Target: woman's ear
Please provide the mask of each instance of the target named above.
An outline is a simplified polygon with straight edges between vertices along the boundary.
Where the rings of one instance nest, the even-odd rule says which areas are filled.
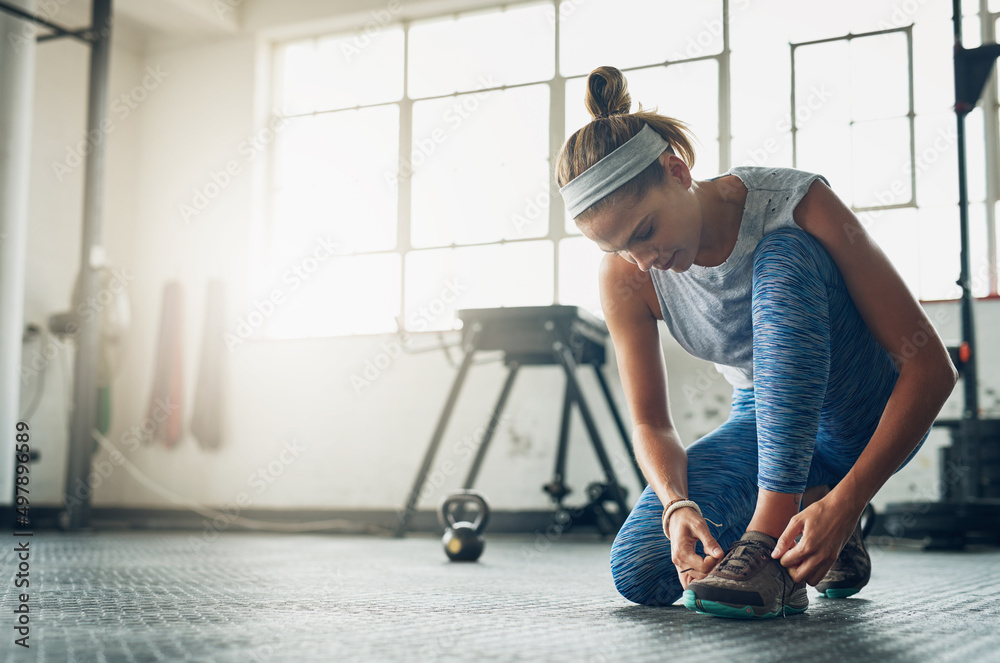
[[[692,176],[685,162],[679,156],[666,152],[660,158],[664,164],[665,176],[671,179],[675,179],[684,189],[690,188],[692,181]]]

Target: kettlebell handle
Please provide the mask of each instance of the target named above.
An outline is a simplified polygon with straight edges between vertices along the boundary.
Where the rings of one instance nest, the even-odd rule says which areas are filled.
[[[479,508],[479,512],[472,526],[476,534],[481,534],[489,522],[490,512],[487,502],[480,493],[470,490],[460,490],[452,493],[443,500],[438,511],[438,516],[441,526],[447,529],[453,528],[456,524],[449,507],[453,504],[464,502],[475,502]]]

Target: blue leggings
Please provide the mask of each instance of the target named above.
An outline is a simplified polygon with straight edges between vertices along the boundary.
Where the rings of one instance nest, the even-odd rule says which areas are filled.
[[[836,264],[816,238],[799,229],[783,228],[766,235],[755,248],[753,268],[752,315],[754,388],[733,390],[731,415],[719,428],[687,446],[688,497],[698,503],[706,518],[722,525],[707,525],[724,550],[743,535],[755,510],[759,488],[786,493],[801,493],[808,487],[838,482],[847,474],[873,435],[899,374],[889,355],[871,335],[851,299]],[[681,597],[682,590],[661,523],[663,504],[648,484],[615,539],[611,553],[611,570],[618,591],[628,600],[645,605],[671,605]],[[901,466],[908,464],[926,439],[927,433]],[[698,541],[696,552],[705,555]]]

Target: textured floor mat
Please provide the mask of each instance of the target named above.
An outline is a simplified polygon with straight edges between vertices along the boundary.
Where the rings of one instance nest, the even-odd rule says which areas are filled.
[[[225,532],[209,544],[188,532],[108,531],[91,533],[38,532],[32,537],[30,564],[30,650],[15,646],[13,609],[17,604],[15,538],[0,554],[7,582],[3,584],[0,659],[10,661],[439,661],[443,660],[570,661],[761,660],[1000,661],[1000,551],[946,553],[873,549],[873,579],[860,595],[846,599],[824,599],[809,587],[810,608],[803,615],[757,622],[721,619],[688,611],[683,605],[652,609],[627,602],[614,589],[608,562],[610,542],[597,539],[491,536],[478,563],[448,563],[438,539],[419,535],[391,538]]]

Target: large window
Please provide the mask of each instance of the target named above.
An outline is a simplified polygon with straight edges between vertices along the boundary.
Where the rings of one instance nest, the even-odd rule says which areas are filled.
[[[698,138],[695,178],[710,178],[737,164],[792,166],[825,174],[886,250],[916,295],[926,300],[957,297],[958,244],[954,120],[947,97],[951,92],[950,17],[935,9],[901,17],[891,3],[851,0],[823,21],[790,0],[774,1],[774,12],[741,0],[688,3],[645,0],[549,0],[408,20],[370,20],[355,31],[287,42],[275,46],[273,107],[279,108],[265,239],[267,268],[254,273],[261,292],[270,283],[286,283],[287,301],[269,322],[268,334],[283,338],[453,329],[456,308],[577,304],[600,316],[596,269],[603,254],[567,220],[551,174],[555,155],[569,135],[590,120],[583,105],[586,75],[599,65],[612,64],[625,72],[634,103],[689,122]],[[997,200],[983,184],[982,110],[968,117],[975,276],[995,273],[994,223],[986,208]],[[990,278],[977,278],[975,294],[988,294]]]

